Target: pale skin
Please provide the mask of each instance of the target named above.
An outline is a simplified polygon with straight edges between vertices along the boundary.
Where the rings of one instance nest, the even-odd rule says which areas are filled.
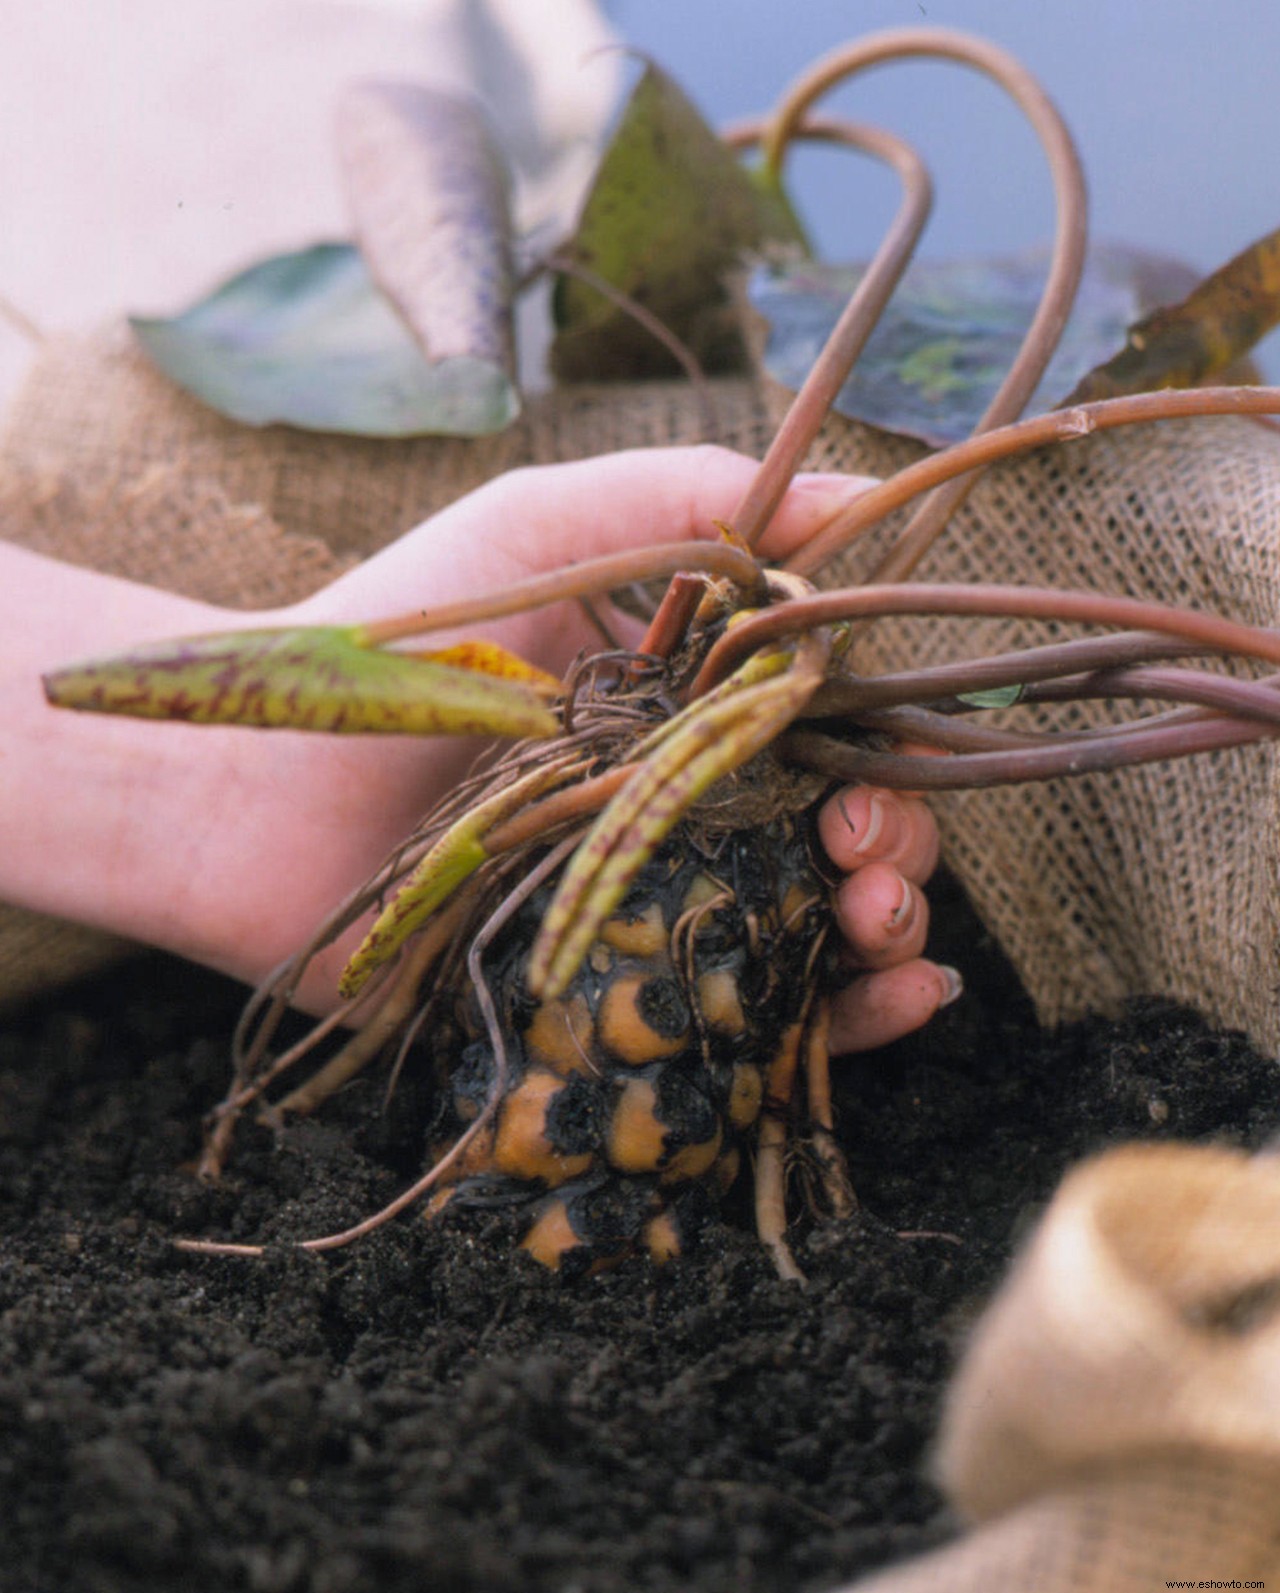
[[[336,903],[364,881],[437,798],[454,785],[476,754],[475,742],[321,735],[170,725],[70,713],[48,707],[38,684],[42,671],[151,640],[242,627],[367,621],[474,595],[576,560],[659,541],[713,537],[750,480],[755,462],[717,447],[638,451],[510,473],[467,496],[307,600],[283,609],[247,615],[62,564],[0,540],[0,899],[124,934],[254,983],[303,942]],[[957,976],[922,957],[929,913],[920,889],[937,862],[937,832],[923,802],[851,786],[828,801],[819,820],[823,844],[846,877],[834,906],[857,975],[836,1003],[834,1051],[870,1050],[919,1027],[960,990]],[[563,604],[481,626],[480,633],[556,673],[600,639],[576,604]],[[796,481],[763,541],[765,556],[782,558],[866,482],[811,475]],[[316,1014],[334,1007],[336,976],[362,929],[360,925],[311,965],[298,1003]],[[459,638],[440,632],[432,646]]]

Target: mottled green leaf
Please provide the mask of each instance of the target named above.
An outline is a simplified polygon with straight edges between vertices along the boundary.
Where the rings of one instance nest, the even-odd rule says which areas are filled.
[[[676,823],[717,780],[753,759],[794,719],[821,681],[822,665],[793,654],[778,652],[751,657],[723,683],[681,711],[631,753],[637,768],[605,807],[573,855],[544,914],[526,969],[528,989],[543,999],[560,995],[575,975],[591,943],[644,864]]]
[[[373,924],[341,975],[338,992],[349,1000],[362,989],[373,972],[396,954],[409,938],[490,858],[484,842],[496,825],[519,810],[527,802],[580,773],[587,763],[570,758],[546,763],[491,796],[454,823],[425,854]]]
[[[638,302],[691,347],[709,369],[723,368],[741,350],[725,294],[725,276],[750,252],[770,242],[801,243],[790,208],[756,182],[670,78],[650,65],[638,82],[600,166],[574,238],[564,253]],[[615,379],[669,373],[677,369],[668,352],[624,311],[587,284],[566,274],[558,279],[553,300],[557,332],[550,359],[556,375],[565,380]]]
[[[311,627],[221,633],[156,644],[106,659],[74,665],[45,676],[45,694],[54,705],[90,711],[187,722],[351,733],[474,734],[533,737],[554,735],[559,722],[536,692],[523,684],[367,645],[360,627]]]
[[[359,253],[350,245],[329,243],[264,261],[235,277],[183,313],[170,319],[133,318],[133,331],[150,358],[176,383],[221,413],[253,426],[282,422],[306,429],[388,437],[428,434],[480,435],[504,428],[518,412],[519,397],[504,369],[489,359],[460,354],[430,364],[409,330],[376,288]]]
[[[835,406],[842,414],[940,446],[969,435],[1007,372],[1038,302],[1048,262],[1038,252],[1004,259],[917,263],[910,267]],[[1069,324],[1028,411],[1047,410],[1069,393],[1081,377],[1124,340],[1126,328],[1154,304],[1184,293],[1196,274],[1178,263],[1126,249],[1103,247],[1091,253]],[[748,285],[749,301],[770,327],[764,363],[770,377],[798,389],[861,276],[861,269],[800,263],[758,267]]]

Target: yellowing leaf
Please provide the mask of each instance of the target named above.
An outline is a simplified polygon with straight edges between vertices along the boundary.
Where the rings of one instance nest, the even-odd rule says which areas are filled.
[[[1065,403],[1072,404],[1158,389],[1194,386],[1211,378],[1248,353],[1255,343],[1280,321],[1280,231],[1263,236],[1198,285],[1184,300],[1158,309],[1130,327],[1123,350],[1082,379]]]
[[[521,681],[540,693],[551,696],[558,695],[562,684],[558,678],[530,663],[496,643],[481,641],[465,641],[441,650],[415,651],[413,656],[499,678]]]

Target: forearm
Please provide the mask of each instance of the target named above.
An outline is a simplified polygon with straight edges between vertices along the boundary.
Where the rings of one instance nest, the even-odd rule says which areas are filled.
[[[65,565],[0,542],[0,632],[6,637],[0,675],[0,898],[162,946],[252,980],[293,947],[352,884],[351,836],[363,825],[371,832],[363,853],[371,870],[406,811],[381,823],[357,801],[362,768],[385,787],[389,766],[411,772],[425,757],[422,746],[138,721],[54,710],[44,700],[39,677],[45,670],[154,639],[226,628],[258,619]]]
[[[695,536],[712,537],[755,473],[752,461],[719,449],[641,451],[513,473],[468,496],[307,601],[275,614],[239,614],[57,563],[0,542],[0,633],[7,638],[0,664],[0,898],[162,946],[253,981],[306,941],[333,907],[365,881],[443,792],[452,788],[477,751],[475,742],[202,727],[84,715],[49,708],[40,689],[42,671],[163,638],[256,625],[359,622],[422,609],[599,554]],[[575,604],[563,603],[482,626],[480,633],[558,673],[595,636]],[[793,486],[769,531],[763,551],[777,558],[804,540],[862,484],[839,478],[805,478]],[[311,967],[301,1000],[316,1009],[332,1003],[338,968],[354,937],[350,935]]]

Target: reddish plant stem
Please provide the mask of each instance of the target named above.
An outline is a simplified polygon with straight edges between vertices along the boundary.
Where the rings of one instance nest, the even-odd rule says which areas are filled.
[[[750,547],[755,545],[774,515],[790,483],[880,317],[913,254],[932,207],[932,186],[928,171],[911,145],[880,129],[827,118],[817,124],[821,136],[835,138],[893,167],[903,184],[903,201],[871,264],[860,281],[778,429],[760,467],[730,520],[734,530]],[[811,124],[793,118],[789,127],[806,134]]]
[[[802,459],[824,421],[830,407],[872,331],[914,251],[932,206],[932,184],[927,170],[910,144],[879,129],[831,118],[796,122],[789,133],[843,143],[890,164],[902,180],[905,196],[887,234],[779,428],[754,479],[732,514],[729,524],[748,546],[754,546],[774,515]],[[696,612],[697,596],[669,588],[654,620],[651,634],[682,640]],[[733,129],[735,147],[744,147],[765,130],[749,125]]]
[[[468,599],[374,622],[362,627],[369,644],[376,646],[437,630],[460,628],[569,599],[612,590],[623,584],[694,570],[729,578],[750,593],[761,589],[761,573],[752,556],[730,542],[663,543],[598,557],[572,567],[536,576],[476,599]]]
[[[1016,685],[1023,686],[1058,677],[1152,662],[1158,659],[1188,656],[1206,651],[1195,644],[1145,632],[1130,632],[1111,636],[1089,637],[922,669],[875,676],[838,675],[825,682],[811,702],[807,718],[850,716],[869,710],[923,702]]]
[[[1030,687],[1023,700],[1029,703],[1049,703],[1101,699],[1129,698],[1192,704],[1246,719],[1253,719],[1272,724],[1280,723],[1280,695],[1276,688],[1280,681],[1275,675],[1259,681],[1246,681],[1199,671],[1143,667],[1100,671],[1081,677],[1043,683]]]
[[[1043,294],[1018,355],[975,430],[979,433],[1019,416],[1039,381],[1068,318],[1083,267],[1087,236],[1087,196],[1081,164],[1068,128],[1038,82],[1015,57],[985,40],[944,28],[903,28],[875,34],[837,50],[820,60],[788,91],[763,144],[765,172],[777,172],[792,129],[816,99],[860,71],[887,61],[929,57],[972,67],[995,81],[1018,105],[1039,138],[1049,165],[1056,205],[1055,243]],[[921,505],[873,579],[878,581],[903,580],[938,535],[977,479],[972,475],[949,482]]]
[[[1280,664],[1280,632],[1144,600],[1073,590],[979,583],[971,584],[904,583],[891,585],[840,589],[790,601],[746,618],[720,638],[708,654],[689,694],[694,697],[714,686],[749,653],[784,636],[841,621],[901,614],[982,617],[1018,617],[1153,630],[1201,645],[1213,651],[1254,657]]]
[[[787,568],[806,575],[813,572],[902,505],[938,485],[971,470],[1051,444],[1065,443],[1114,427],[1168,419],[1217,415],[1263,415],[1280,413],[1280,387],[1216,387],[1175,391],[1169,390],[1111,399],[1032,417],[963,441],[904,468],[836,513],[824,528],[785,563]]]
[[[492,857],[550,833],[560,826],[575,819],[589,817],[601,810],[639,766],[629,763],[617,766],[598,776],[558,791],[523,810],[492,831],[485,839],[485,850]]]
[[[961,753],[945,758],[883,752],[855,746],[811,730],[792,730],[778,743],[779,751],[791,760],[835,779],[909,790],[947,790],[1037,781],[1109,770],[1182,757],[1268,739],[1277,733],[1274,728],[1214,714],[1196,722],[1139,727],[1107,738],[1099,737],[1082,745],[1069,737],[1053,744],[985,752]]]

